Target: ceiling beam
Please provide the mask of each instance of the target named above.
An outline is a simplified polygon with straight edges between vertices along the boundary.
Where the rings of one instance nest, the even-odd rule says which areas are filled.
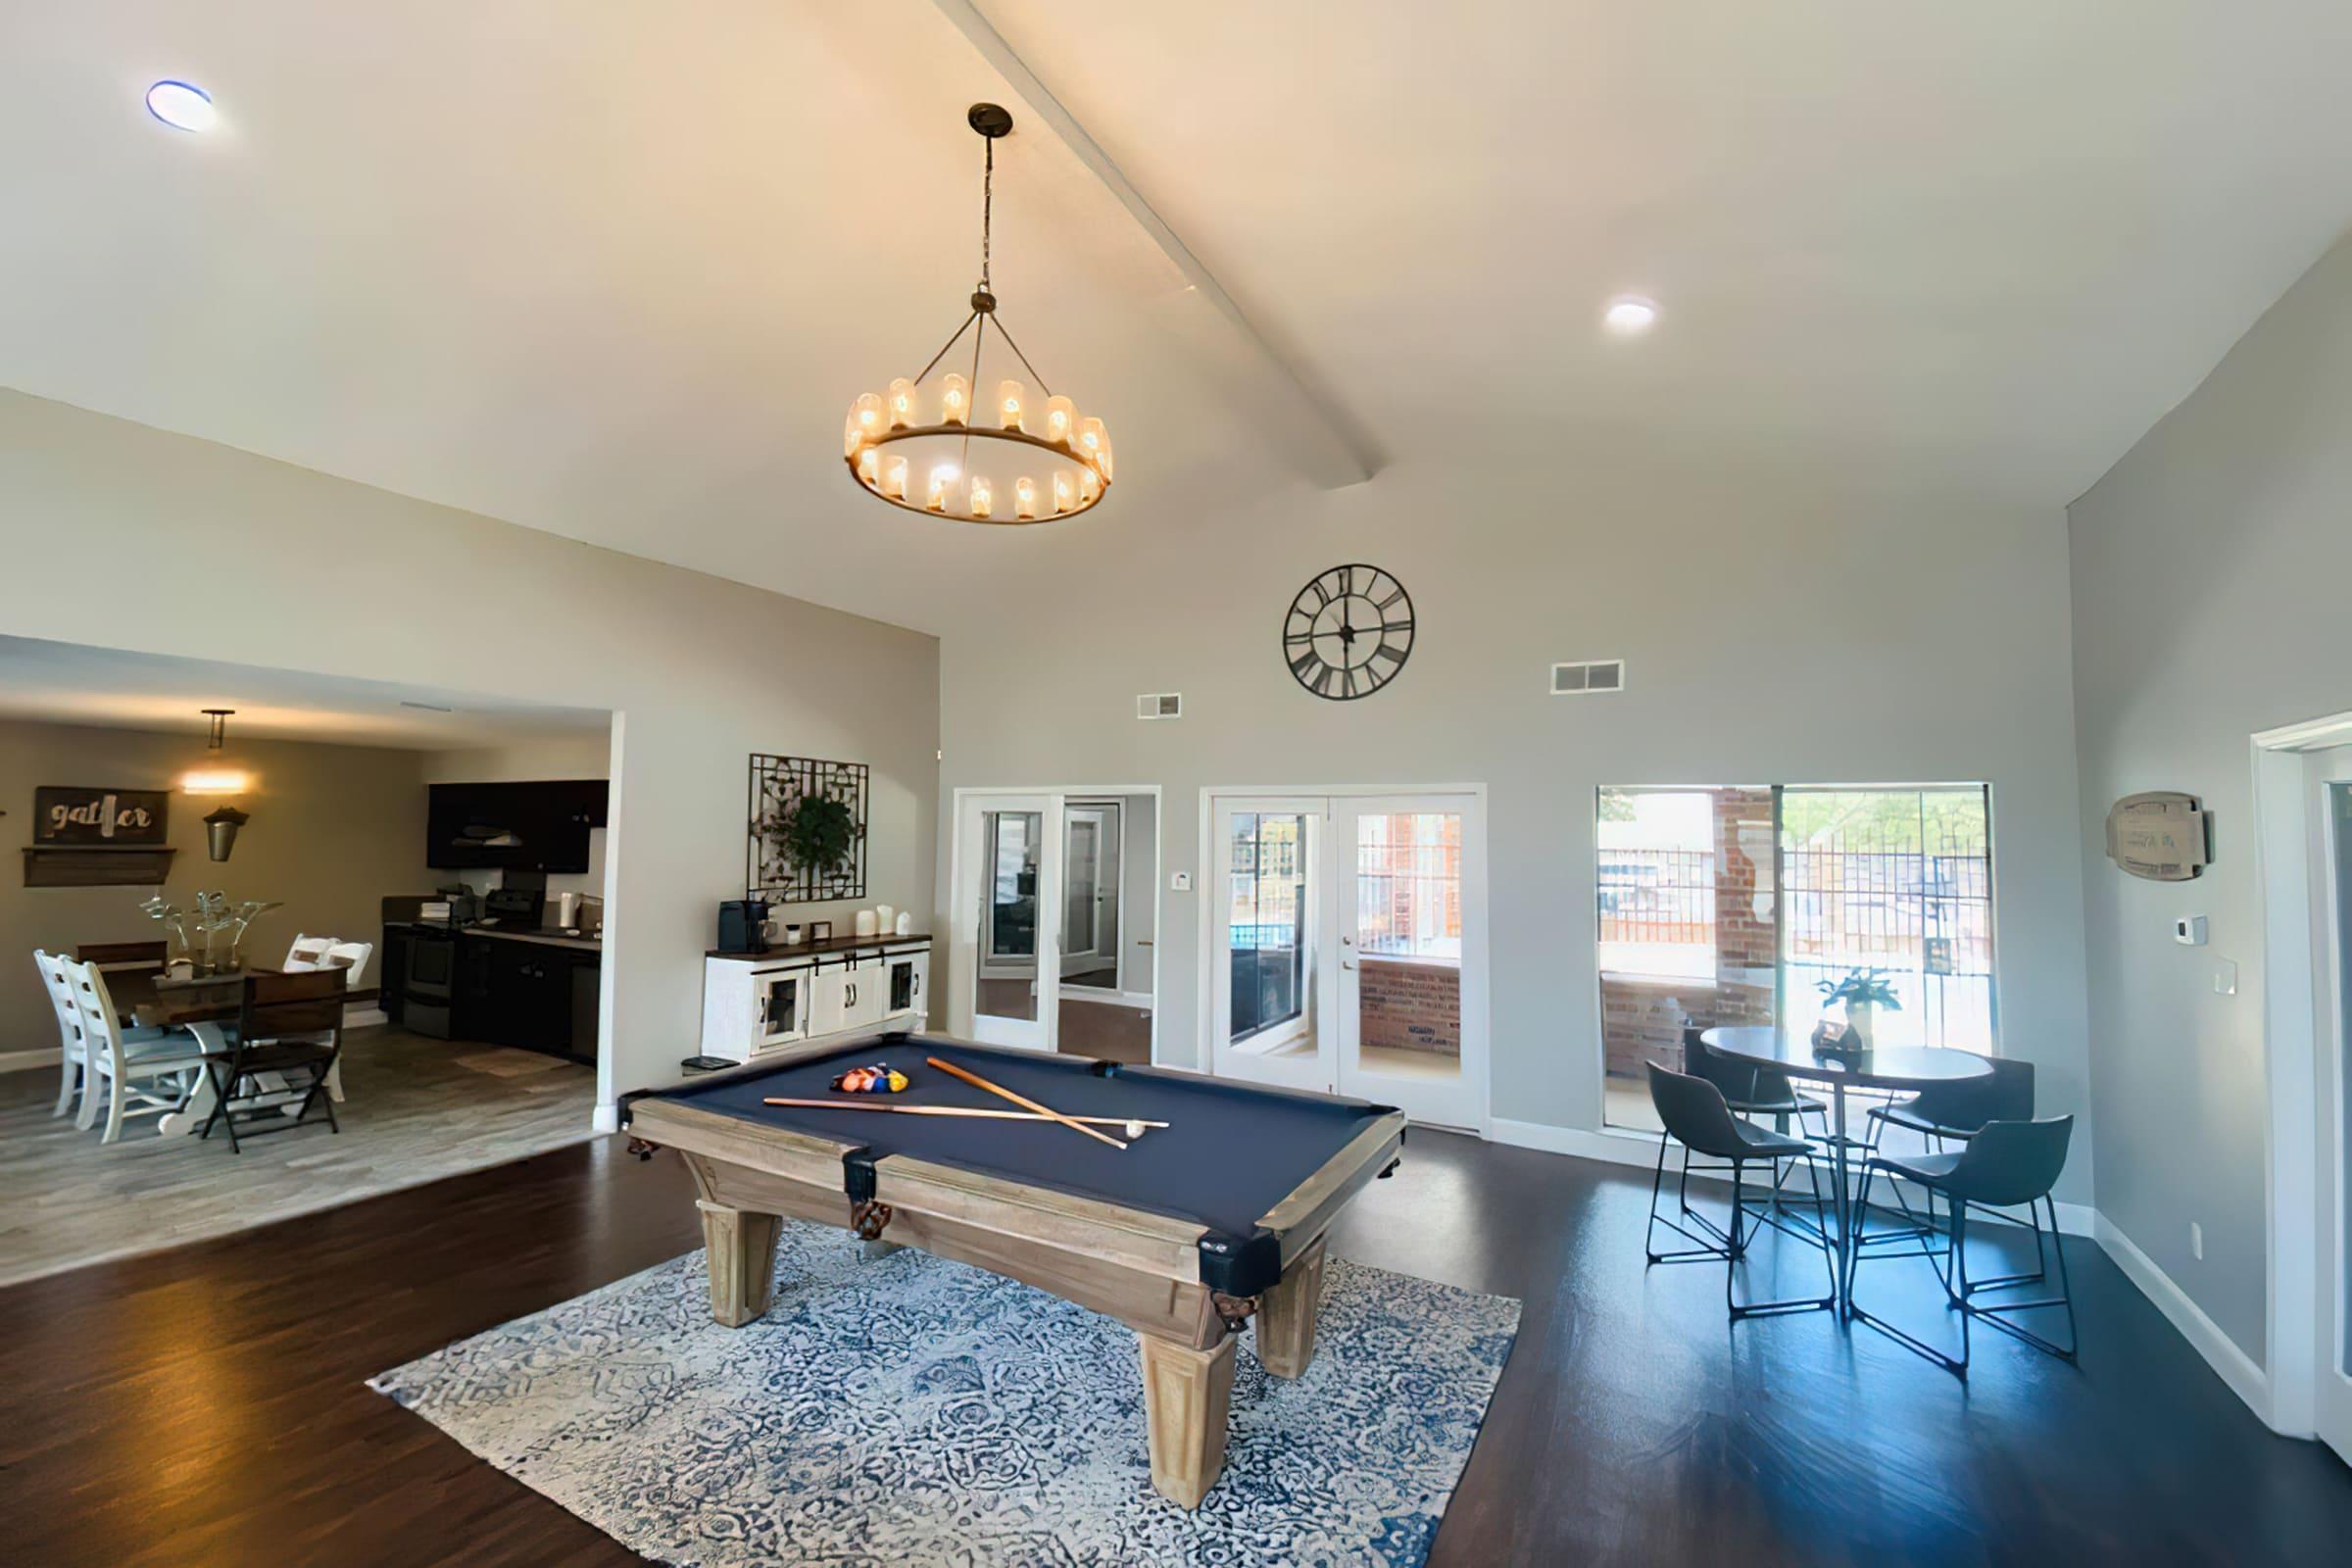
[[[1118,200],[1196,290],[1223,316],[1270,373],[1255,380],[1263,406],[1258,427],[1282,432],[1284,454],[1302,465],[1316,483],[1331,489],[1368,481],[1380,466],[1378,449],[1371,437],[1329,391],[1269,342],[1224,286],[1050,89],[1007,44],[972,0],[933,0],[936,6]]]

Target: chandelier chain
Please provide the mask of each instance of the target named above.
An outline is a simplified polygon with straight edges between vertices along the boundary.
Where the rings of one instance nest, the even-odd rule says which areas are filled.
[[[980,292],[991,293],[991,240],[993,224],[993,159],[994,137],[983,137],[985,153],[984,179],[982,262],[980,272]]]

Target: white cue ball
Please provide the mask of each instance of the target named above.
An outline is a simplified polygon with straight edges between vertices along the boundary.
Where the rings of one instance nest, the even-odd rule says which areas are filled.
[[[1139,1120],[1129,1120],[1125,1126],[1125,1134],[1130,1140],[1139,1139],[1144,1135],[1147,1129],[1144,1123]]]

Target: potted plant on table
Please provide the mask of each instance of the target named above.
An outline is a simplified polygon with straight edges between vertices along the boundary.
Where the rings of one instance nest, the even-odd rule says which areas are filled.
[[[1847,1027],[1857,1045],[1866,1050],[1872,1048],[1876,1011],[1880,1007],[1901,1011],[1901,1004],[1883,970],[1872,968],[1854,968],[1837,981],[1825,979],[1817,982],[1817,986],[1824,994],[1824,1009],[1835,1003],[1843,1003]]]

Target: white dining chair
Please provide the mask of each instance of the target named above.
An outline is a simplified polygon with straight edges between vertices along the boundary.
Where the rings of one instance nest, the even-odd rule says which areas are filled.
[[[362,988],[374,949],[374,943],[335,941],[329,946],[321,965],[344,967],[347,990]],[[340,1079],[341,1053],[339,1052],[326,1079],[326,1091],[334,1102],[341,1103],[345,1098]]]
[[[102,1079],[109,1112],[102,1144],[119,1142],[125,1116],[167,1113],[181,1106],[190,1078],[204,1068],[201,1047],[191,1036],[159,1029],[123,1029],[98,965],[65,961],[84,1040],[87,1068],[76,1125],[85,1130],[94,1124]],[[156,1087],[161,1080],[171,1080],[168,1093]]]
[[[298,933],[292,942],[289,954],[282,966],[284,972],[309,972],[323,967],[328,954],[336,946],[335,939],[328,937],[315,937]]]
[[[61,1089],[52,1116],[61,1116],[73,1109],[75,1097],[82,1091],[88,1072],[87,1055],[78,1009],[65,957],[36,949],[33,956],[56,1014],[61,1037]]]

